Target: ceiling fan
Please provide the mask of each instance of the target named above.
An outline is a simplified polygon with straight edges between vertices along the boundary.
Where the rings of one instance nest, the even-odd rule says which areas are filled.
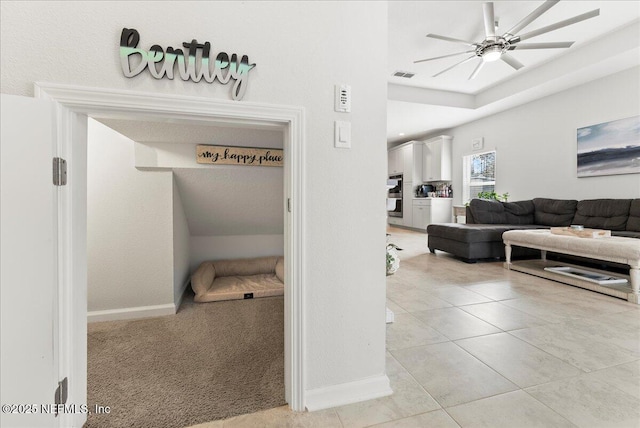
[[[437,73],[433,77],[443,74],[457,66],[477,58],[481,60],[468,78],[470,80],[476,77],[486,62],[491,62],[500,59],[517,70],[525,66],[507,52],[515,50],[534,49],[568,48],[575,42],[520,43],[523,41],[599,15],[599,9],[594,10],[520,35],[515,35],[560,1],[558,0],[547,0],[530,14],[524,18],[501,36],[497,35],[497,22],[494,16],[494,8],[492,2],[483,3],[483,10],[485,34],[485,39],[478,43],[435,34],[427,34],[427,37],[463,44],[471,48],[467,51],[414,61],[414,63],[418,63],[472,53],[473,55]]]

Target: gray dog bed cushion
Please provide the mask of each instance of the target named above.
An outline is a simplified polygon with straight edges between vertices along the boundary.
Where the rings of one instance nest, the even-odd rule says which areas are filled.
[[[194,302],[208,302],[284,295],[284,257],[263,257],[258,258],[212,261],[203,262],[192,276],[191,285],[195,294]]]

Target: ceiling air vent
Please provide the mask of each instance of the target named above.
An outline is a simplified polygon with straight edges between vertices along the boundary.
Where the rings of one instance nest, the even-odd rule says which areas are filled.
[[[397,71],[392,75],[396,77],[411,78],[415,75],[415,73],[402,71]]]

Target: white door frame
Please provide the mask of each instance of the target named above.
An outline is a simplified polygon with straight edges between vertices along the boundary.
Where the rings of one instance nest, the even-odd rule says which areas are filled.
[[[59,211],[59,264],[61,283],[59,289],[60,337],[59,356],[61,376],[69,375],[69,403],[86,404],[86,329],[87,315],[86,238],[87,116],[117,119],[158,119],[231,124],[238,126],[278,127],[283,129],[285,158],[284,174],[285,210],[289,207],[285,220],[285,397],[292,410],[301,411],[305,409],[304,368],[304,318],[303,313],[305,292],[303,278],[305,262],[303,244],[304,240],[305,206],[304,195],[305,125],[304,108],[296,107],[185,96],[96,88],[37,82],[35,86],[35,97],[51,99],[56,107],[58,155],[68,161],[68,183],[60,198]],[[62,426],[81,426],[85,415],[76,420],[60,421]]]

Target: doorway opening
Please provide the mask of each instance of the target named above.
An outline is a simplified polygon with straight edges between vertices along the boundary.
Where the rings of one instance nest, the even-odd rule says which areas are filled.
[[[285,159],[284,174],[284,196],[286,209],[284,235],[285,249],[284,344],[284,369],[285,398],[291,409],[299,411],[304,410],[304,372],[303,368],[304,330],[302,311],[304,299],[304,257],[303,244],[304,204],[302,167],[304,163],[304,112],[302,108],[215,100],[200,98],[121,91],[52,84],[36,84],[36,96],[53,100],[56,104],[58,124],[57,153],[69,162],[69,183],[61,193],[59,215],[61,257],[59,264],[61,274],[59,314],[60,333],[59,342],[59,373],[69,373],[69,402],[86,404],[86,303],[87,299],[86,276],[86,184],[87,116],[115,119],[157,120],[232,125],[277,127],[283,130]],[[82,425],[85,415],[65,415],[67,425]]]
[[[187,426],[284,405],[284,301],[280,282],[280,296],[254,300],[196,303],[189,281],[202,262],[242,259],[260,267],[284,255],[283,171],[281,167],[198,164],[195,157],[198,144],[282,149],[283,130],[241,128],[145,121],[88,119],[87,219],[88,295],[88,405],[110,406],[110,413],[90,413],[87,426],[156,425]],[[255,286],[278,279],[265,274],[250,277]],[[155,317],[176,310],[176,315]],[[217,277],[224,273],[218,268]]]

